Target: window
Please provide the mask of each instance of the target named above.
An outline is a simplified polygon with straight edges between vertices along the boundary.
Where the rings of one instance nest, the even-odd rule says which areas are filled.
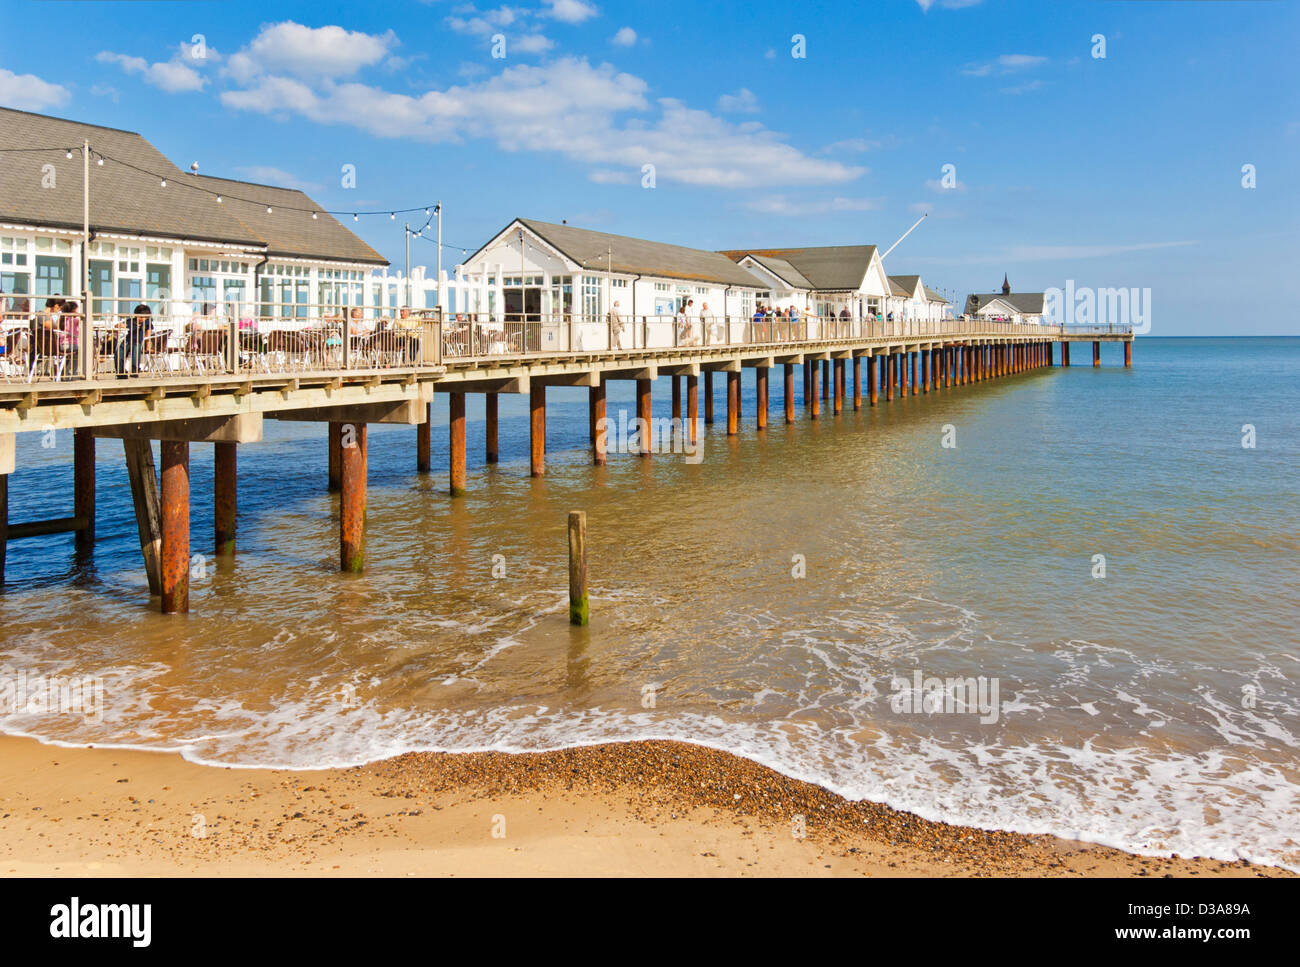
[[[169,308],[167,304],[171,296],[171,265],[147,264],[145,278],[145,300],[150,306],[151,311],[156,315],[162,315],[167,313]]]
[[[614,288],[626,288],[628,284],[628,280],[619,278],[615,278],[611,280],[611,286]]]
[[[582,276],[582,310],[584,315],[590,318],[599,318],[602,314],[602,290],[600,278],[595,276]]]
[[[70,259],[52,256],[39,255],[35,256],[35,296],[51,296],[66,295],[70,270]]]

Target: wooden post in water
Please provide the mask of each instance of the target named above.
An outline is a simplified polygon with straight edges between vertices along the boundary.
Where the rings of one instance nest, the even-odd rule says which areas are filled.
[[[805,360],[802,366],[803,372],[803,389],[802,400],[806,408],[810,404],[811,382],[811,369],[816,363]]]
[[[681,377],[674,374],[671,378],[671,417],[675,425],[680,426],[682,417],[682,404]]]
[[[784,400],[785,422],[791,425],[794,421],[794,376],[792,363],[784,363]]]
[[[541,477],[545,474],[546,396],[545,385],[535,381],[530,384],[530,473],[532,477]]]
[[[5,571],[7,552],[8,528],[8,487],[9,473],[0,474],[0,588],[5,583]]]
[[[640,379],[636,381],[637,387],[637,415],[640,431],[640,456],[647,457],[651,456],[652,418],[652,406],[651,389],[652,381],[648,379]]]
[[[738,431],[739,409],[740,372],[727,371],[727,435],[732,436],[737,435]]]
[[[844,359],[836,358],[833,362],[832,367],[834,383],[833,402],[833,414],[837,416],[842,413],[845,393],[845,378]]]
[[[831,394],[833,377],[831,373],[831,364],[830,360],[822,360],[821,365],[821,399],[829,402]]]
[[[818,419],[820,414],[820,395],[819,380],[820,368],[815,360],[811,362],[811,375],[810,398],[811,409],[809,415],[812,420]]]
[[[163,440],[161,444],[161,611],[165,614],[185,613],[189,611],[189,585],[190,567],[189,540],[190,485],[189,476],[189,442]]]
[[[874,354],[867,358],[867,382],[869,405],[873,407],[877,405],[879,393],[877,370],[877,358]]]
[[[931,362],[932,350],[924,349],[920,351],[921,361],[921,390],[924,395],[930,393],[930,385],[932,377],[932,369]]]
[[[86,526],[74,533],[75,551],[80,555],[88,554],[93,548],[95,533],[96,475],[95,454],[95,440],[89,428],[74,429],[74,517],[85,518]]]
[[[768,421],[769,402],[768,401],[769,371],[768,367],[757,367],[756,372],[756,427],[760,430],[766,429]]]
[[[1133,344],[1131,340],[1123,342],[1124,350],[1124,364],[1125,368],[1131,368],[1132,364],[1132,356]]]
[[[328,425],[328,490],[335,493],[340,489],[341,469],[340,435],[342,424],[331,421]]]
[[[568,519],[570,623],[574,625],[585,626],[589,623],[589,606],[587,586],[586,525],[586,511],[570,511]]]
[[[738,422],[743,416],[743,368],[736,373],[737,382],[736,397],[736,416]]]
[[[1100,341],[1093,341],[1093,367],[1100,367]]]
[[[894,353],[888,353],[883,357],[882,366],[882,379],[884,383],[884,394],[886,402],[892,401],[893,395],[894,374],[896,366],[896,358]]]
[[[485,394],[485,436],[486,463],[495,465],[499,460],[498,426],[499,420],[499,399],[497,393],[491,392]]]
[[[123,439],[125,457],[137,524],[138,534],[151,595],[161,595],[160,563],[161,559],[161,504],[151,442],[144,439]]]
[[[449,404],[449,492],[452,497],[464,496],[467,491],[466,460],[466,392],[449,392],[448,396]]]
[[[854,355],[852,363],[853,399],[853,407],[855,411],[859,411],[862,406],[861,379],[861,356]]]
[[[343,572],[359,573],[364,569],[367,490],[367,425],[363,423],[340,423],[341,479],[340,522],[340,567]],[[463,404],[463,394],[450,394],[452,398],[460,395]]]
[[[688,375],[686,379],[687,389],[687,420],[689,428],[689,439],[692,445],[696,443],[698,431],[698,377],[694,375]]]
[[[233,557],[236,552],[237,489],[237,442],[216,442],[214,446],[214,535],[215,553],[217,557]]]
[[[425,421],[417,425],[417,473],[423,473],[431,472],[431,436],[432,414],[432,402],[425,406]]]
[[[705,412],[704,421],[706,425],[712,425],[714,422],[714,401],[713,372],[707,369],[704,374],[704,382]]]
[[[1070,346],[1069,342],[1063,340],[1061,343],[1061,349],[1062,367],[1070,367]]]
[[[589,388],[589,405],[592,428],[593,462],[595,466],[606,466],[607,458],[608,430],[606,425],[603,429],[601,423],[606,420],[606,385],[602,379],[600,385]]]
[[[918,379],[918,370],[920,351],[917,350],[910,353],[910,364],[911,368],[910,375],[910,387],[911,395],[915,396],[919,394]]]

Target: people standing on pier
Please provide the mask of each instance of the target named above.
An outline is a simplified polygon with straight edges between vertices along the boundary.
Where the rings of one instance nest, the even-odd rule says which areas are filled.
[[[127,321],[125,334],[115,350],[117,378],[124,379],[131,374],[139,374],[142,352],[146,337],[153,333],[152,317],[149,305],[142,303],[135,306],[133,313]]]
[[[620,302],[616,299],[607,315],[607,320],[609,331],[610,344],[613,349],[622,349],[621,340],[623,329],[623,322],[619,310]]]

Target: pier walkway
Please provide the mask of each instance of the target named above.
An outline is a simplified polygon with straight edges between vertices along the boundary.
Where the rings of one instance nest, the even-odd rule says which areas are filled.
[[[8,540],[71,532],[79,555],[93,551],[95,523],[95,449],[97,438],[122,440],[149,586],[167,614],[189,610],[190,536],[189,446],[210,442],[216,447],[214,552],[235,554],[238,444],[261,441],[264,418],[328,423],[329,487],[340,491],[340,568],[356,572],[364,567],[367,424],[392,423],[416,426],[416,470],[430,473],[430,411],[435,393],[447,395],[449,411],[449,493],[465,493],[465,395],[486,393],[487,462],[498,460],[497,403],[501,392],[529,395],[530,473],[545,473],[546,387],[587,387],[593,462],[606,462],[605,393],[610,380],[635,380],[641,455],[651,456],[651,387],[658,376],[671,376],[674,432],[695,443],[700,421],[699,378],[704,379],[704,423],[714,423],[714,374],[726,374],[725,416],[728,435],[739,433],[742,373],[755,371],[757,431],[767,427],[769,373],[780,366],[785,388],[784,422],[795,422],[795,369],[802,371],[803,403],[809,420],[867,406],[1054,365],[1054,343],[1061,343],[1061,364],[1069,366],[1071,345],[1091,342],[1093,366],[1100,365],[1100,343],[1122,342],[1125,366],[1131,365],[1133,332],[1125,328],[1022,325],[980,320],[904,321],[828,318],[799,320],[722,317],[684,321],[668,316],[498,320],[417,312],[392,320],[372,320],[332,307],[284,306],[252,318],[236,314],[148,319],[107,315],[57,322],[36,316],[0,320],[4,341],[0,362],[0,584]],[[15,434],[74,431],[74,513],[69,517],[15,524],[8,521],[8,481],[15,468]],[[160,442],[161,472],[154,469],[153,441]]]

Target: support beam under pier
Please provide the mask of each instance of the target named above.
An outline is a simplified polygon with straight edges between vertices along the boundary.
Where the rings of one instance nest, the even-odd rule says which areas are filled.
[[[340,425],[340,486],[341,490],[340,509],[340,569],[348,573],[361,573],[364,568],[368,462],[367,447],[367,423],[345,423]],[[463,404],[463,394],[450,394],[460,398]]]
[[[181,441],[165,440],[160,443],[161,455],[161,611],[165,614],[187,613],[189,609],[190,543],[190,506],[189,443]]]

